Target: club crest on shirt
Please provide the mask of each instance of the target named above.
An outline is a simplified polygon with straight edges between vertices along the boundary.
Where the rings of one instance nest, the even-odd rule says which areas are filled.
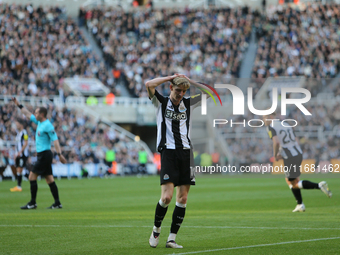
[[[167,174],[165,174],[163,178],[164,180],[168,180],[169,179],[169,175]]]
[[[183,105],[185,104],[181,104],[179,107],[179,112],[185,112],[187,110],[185,106]]]
[[[40,131],[38,131],[38,136],[40,136]]]

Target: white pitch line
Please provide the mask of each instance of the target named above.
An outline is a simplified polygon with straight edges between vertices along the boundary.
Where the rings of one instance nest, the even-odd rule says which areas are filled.
[[[293,241],[284,242],[268,244],[263,244],[246,246],[236,247],[225,248],[217,249],[205,250],[201,251],[197,251],[181,253],[173,253],[168,255],[180,255],[193,254],[204,253],[220,251],[232,250],[241,249],[251,248],[260,247],[271,246],[289,244],[296,243],[300,243],[318,241],[331,240],[336,239],[340,239],[340,237],[331,237],[329,238],[311,239],[307,240]]]
[[[265,229],[272,230],[340,230],[340,228],[304,228],[296,227],[292,228],[286,227],[258,227],[238,226],[180,226],[186,228],[213,229],[262,229],[267,230]],[[146,228],[150,228],[150,226],[142,226],[120,225],[30,225],[26,224],[28,225],[0,225],[0,227],[41,227],[39,228],[48,227],[56,227],[54,228],[63,227],[70,227],[75,228],[73,227],[86,228],[134,228],[139,227]],[[171,227],[169,226],[163,226],[166,227]]]
[[[182,227],[199,228],[206,228],[225,229],[260,229],[285,230],[340,230],[340,228],[310,228],[296,227],[292,228],[286,227],[258,227],[240,226],[184,226]]]

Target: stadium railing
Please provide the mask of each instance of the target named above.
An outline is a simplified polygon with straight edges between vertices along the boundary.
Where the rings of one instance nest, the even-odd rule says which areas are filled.
[[[179,1],[171,0],[153,0],[153,4],[154,8],[176,8],[180,7],[199,8],[218,7],[225,6],[232,7],[236,5],[243,5],[242,2],[236,2],[238,1],[233,2],[225,0],[217,0],[213,1],[209,0],[183,0]],[[127,0],[123,1],[119,0],[87,0],[81,5],[84,7],[93,7],[105,5],[110,6],[117,6],[126,9],[132,9],[132,0]],[[138,7],[143,9],[143,6]]]

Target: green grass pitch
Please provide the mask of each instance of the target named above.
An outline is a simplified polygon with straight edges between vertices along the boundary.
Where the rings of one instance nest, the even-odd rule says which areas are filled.
[[[340,174],[318,174],[313,175],[302,175],[302,179],[308,179],[315,182],[326,180],[334,196],[330,199],[318,190],[301,190],[306,208],[306,213],[292,213],[296,203],[282,176],[251,175],[235,176],[220,175],[210,176],[198,176],[196,186],[191,188],[188,200],[186,215],[176,240],[184,249],[165,249],[175,198],[170,205],[163,224],[159,247],[150,249],[148,242],[152,227],[155,207],[160,197],[159,177],[119,177],[111,179],[101,179],[97,178],[87,179],[57,180],[63,209],[59,210],[46,210],[53,202],[48,186],[44,180],[38,182],[37,210],[25,211],[18,209],[30,200],[29,182],[23,182],[23,193],[12,193],[8,190],[16,184],[11,181],[0,182],[0,254],[154,254],[309,254],[340,254]]]

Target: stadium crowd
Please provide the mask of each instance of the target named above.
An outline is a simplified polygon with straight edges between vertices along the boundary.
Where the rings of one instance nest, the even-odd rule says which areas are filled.
[[[227,9],[191,10],[187,8],[182,10],[150,10],[139,10],[129,13],[116,8],[101,8],[80,11],[80,20],[85,20],[87,28],[93,34],[104,53],[106,61],[114,70],[118,70],[125,81],[130,91],[134,96],[141,97],[147,96],[143,85],[146,81],[158,76],[163,76],[173,73],[183,73],[195,80],[212,84],[214,83],[229,82],[233,78],[238,77],[242,60],[249,43],[253,18],[253,14],[248,7],[232,9]],[[169,92],[164,90],[165,94]]]
[[[294,8],[290,7],[284,8],[281,6],[269,10],[266,16],[256,18],[254,22],[257,33],[258,46],[255,63],[253,69],[253,78],[264,78],[272,76],[297,76],[302,75],[313,78],[333,78],[338,73],[340,66],[340,48],[338,43],[339,39],[340,5],[336,4],[328,4],[324,5],[314,4],[308,4]]]
[[[62,93],[62,78],[78,76],[91,78],[95,76],[114,91],[114,86],[113,79],[110,78],[104,63],[93,53],[92,48],[88,41],[85,39],[76,23],[70,18],[66,19],[65,14],[63,9],[56,7],[34,7],[30,4],[25,5],[5,4],[0,4],[0,90],[2,95],[15,95],[36,96],[57,95]]]
[[[240,67],[249,42],[252,26],[256,26],[258,46],[252,77],[254,81],[253,85],[258,90],[267,76],[292,76],[305,75],[307,79],[307,87],[314,96],[327,85],[324,78],[333,78],[339,71],[340,47],[336,44],[340,34],[337,27],[339,23],[339,6],[334,4],[318,5],[307,5],[306,9],[278,8],[269,11],[266,16],[261,16],[246,7],[233,9],[184,10],[138,10],[127,12],[109,7],[85,10],[80,10],[80,26],[86,25],[103,51],[106,64],[102,62],[92,51],[91,46],[84,38],[77,24],[72,19],[65,19],[63,10],[57,7],[40,7],[0,4],[0,90],[2,95],[44,96],[65,94],[61,84],[63,78],[73,76],[97,77],[114,91],[114,80],[109,77],[104,64],[113,67],[114,78],[125,80],[131,93],[137,97],[147,97],[144,87],[145,81],[158,76],[164,76],[170,73],[183,73],[195,80],[211,84],[228,82],[235,85],[235,78],[239,77]],[[116,161],[126,164],[137,164],[138,152],[127,138],[118,136],[115,132],[97,123],[80,113],[70,109],[58,109],[50,105],[50,117],[58,133],[61,145],[70,152],[67,156],[69,161],[98,162],[106,162],[106,152],[113,149]],[[340,137],[340,107],[339,103],[332,109],[318,105],[310,106],[314,116],[310,118],[291,113],[290,117],[298,120],[300,126],[322,126],[324,131],[337,131],[326,141],[317,142],[304,137],[300,140],[306,157],[316,157],[339,156],[339,142],[334,137]],[[240,156],[240,162],[264,162],[273,153],[265,140],[256,138],[248,139],[227,139],[228,143],[234,154]],[[14,140],[15,135],[12,124],[18,113],[13,105],[2,105],[0,109],[0,137],[4,140]],[[340,95],[340,86],[333,86],[334,96]],[[28,128],[30,138],[34,140],[34,129]],[[236,129],[228,127],[225,132],[236,132]],[[160,93],[167,94],[167,89],[160,87]],[[240,132],[253,132],[244,127]],[[250,119],[255,116],[245,116],[241,119]]]

